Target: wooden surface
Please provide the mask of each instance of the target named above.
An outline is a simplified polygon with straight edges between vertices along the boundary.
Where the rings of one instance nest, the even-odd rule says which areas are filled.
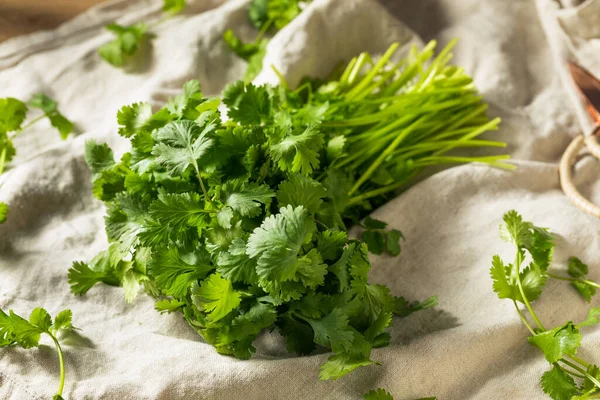
[[[12,37],[38,30],[51,29],[70,19],[79,14],[88,8],[103,1],[104,0],[0,0],[0,42]]]

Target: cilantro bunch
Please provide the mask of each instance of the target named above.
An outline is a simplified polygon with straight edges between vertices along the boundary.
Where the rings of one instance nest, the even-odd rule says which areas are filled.
[[[57,337],[60,332],[69,332],[74,329],[72,322],[72,314],[70,310],[63,310],[55,317],[54,321],[45,309],[41,308],[37,308],[32,311],[28,321],[15,314],[12,310],[7,314],[0,310],[0,348],[17,345],[25,349],[39,346],[40,338],[42,334],[48,335],[55,345],[58,354],[60,369],[60,377],[59,386],[57,392],[53,397],[54,400],[63,400],[62,396],[65,380],[65,367],[62,349]]]
[[[288,351],[303,355],[323,347],[333,353],[321,368],[320,379],[336,379],[361,366],[376,364],[370,357],[372,349],[388,345],[392,315],[402,316],[436,305],[435,297],[417,304],[392,295],[387,287],[368,283],[369,263],[368,251],[399,254],[401,233],[372,218],[363,221],[365,243],[347,238],[347,230],[392,196],[395,190],[428,165],[445,162],[481,161],[500,166],[503,156],[476,158],[442,156],[452,148],[502,144],[472,139],[498,122],[488,123],[481,102],[461,70],[445,66],[446,52],[427,69],[420,65],[431,55],[432,45],[401,64],[388,63],[396,45],[372,66],[366,54],[354,59],[338,79],[327,82],[307,81],[295,91],[285,85],[259,87],[239,81],[228,85],[221,95],[230,119],[225,121],[220,112],[220,98],[205,98],[197,81],[186,82],[183,93],[154,114],[149,104],[139,103],[124,107],[118,112],[119,134],[131,140],[131,150],[117,162],[109,146],[87,141],[85,157],[94,175],[93,194],[107,204],[106,230],[110,246],[88,263],[75,262],[68,274],[73,293],[82,295],[98,282],[124,286],[126,300],[133,300],[141,288],[157,299],[156,309],[162,312],[181,312],[186,321],[220,353],[246,359],[254,353],[253,341],[263,330],[276,330],[285,337]]]
[[[544,326],[534,310],[531,303],[540,298],[547,279],[557,279],[571,282],[580,294],[589,301],[600,285],[587,278],[588,266],[573,256],[569,261],[568,272],[571,277],[565,277],[549,271],[554,248],[553,236],[545,229],[537,227],[531,223],[524,221],[520,215],[511,210],[504,215],[504,223],[501,227],[501,237],[506,241],[515,245],[516,249],[515,261],[511,264],[506,264],[496,255],[493,259],[490,273],[493,280],[493,288],[500,299],[511,299],[522,321],[532,335],[528,339],[529,343],[541,350],[553,368],[542,375],[541,384],[543,389],[553,400],[600,399],[600,368],[584,360],[576,355],[582,339],[581,328],[592,326],[600,322],[600,308],[591,308],[585,321],[578,324],[569,321],[562,325],[549,329]],[[534,322],[530,324],[516,302],[524,305]],[[530,261],[526,267],[526,256]]]
[[[244,77],[244,82],[250,82],[259,74],[262,69],[262,62],[266,52],[266,47],[269,40],[264,36],[269,32],[280,30],[295,18],[311,0],[253,0],[250,4],[248,11],[248,16],[251,24],[259,31],[254,41],[249,43],[245,43],[230,29],[224,32],[223,38],[232,51],[241,58],[248,62],[246,73]]]
[[[162,9],[165,14],[165,16],[152,24],[148,24],[141,22],[128,26],[124,26],[113,23],[106,25],[105,28],[117,37],[113,40],[101,46],[98,50],[98,54],[107,62],[116,67],[122,67],[128,63],[131,59],[145,43],[156,36],[150,31],[173,16],[184,10],[186,4],[185,0],[163,0],[163,5]]]

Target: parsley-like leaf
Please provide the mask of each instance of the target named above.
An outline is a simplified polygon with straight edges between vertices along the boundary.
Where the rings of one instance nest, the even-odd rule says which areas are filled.
[[[191,290],[193,302],[201,309],[205,311],[208,317],[211,321],[215,322],[223,318],[239,305],[241,300],[240,294],[233,289],[231,281],[223,278],[217,273],[204,280],[200,285],[194,282]]]

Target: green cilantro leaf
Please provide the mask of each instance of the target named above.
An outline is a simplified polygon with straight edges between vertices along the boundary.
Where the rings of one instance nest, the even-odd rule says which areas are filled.
[[[280,209],[280,213],[266,218],[260,227],[255,229],[248,239],[247,254],[252,258],[258,258],[257,273],[263,279],[285,281],[293,278],[299,266],[298,254],[302,245],[308,242],[316,228],[315,223],[302,206],[294,208],[289,205]]]
[[[150,103],[134,103],[134,104],[122,107],[117,114],[117,120],[120,126],[118,131],[121,136],[128,138],[132,137],[134,135],[148,124],[152,118],[152,109]]]
[[[185,8],[186,4],[186,0],[163,0],[163,11],[168,13],[175,14],[180,13]]]
[[[504,224],[500,226],[500,235],[502,239],[519,247],[527,246],[531,240],[531,235],[530,231],[532,224],[528,222],[524,222],[521,216],[514,210],[510,210],[503,216]]]
[[[20,130],[27,113],[27,108],[26,104],[15,98],[7,97],[9,98],[0,98],[0,132],[4,133],[14,131]]]
[[[246,242],[239,238],[235,238],[227,251],[219,253],[217,264],[217,270],[221,276],[234,282],[243,282],[248,284],[255,283],[257,279],[256,268],[256,260],[249,257],[246,253]]]
[[[237,180],[226,182],[222,187],[222,192],[223,204],[242,216],[254,217],[260,214],[261,210],[261,204],[268,204],[275,193],[270,189],[268,185],[259,185],[255,183],[247,183]]]
[[[573,378],[564,371],[558,364],[555,364],[551,370],[544,373],[541,379],[541,384],[544,392],[550,396],[553,400],[571,400],[571,398],[579,393],[577,386]]]
[[[587,319],[577,325],[577,328],[592,326],[599,323],[600,321],[600,308],[591,308],[588,313]]]
[[[250,83],[246,84],[242,81],[228,84],[225,88],[222,94],[223,103],[229,108],[228,116],[242,125],[252,125],[259,124],[270,117],[271,111],[271,103],[267,89],[263,86],[256,86]]]
[[[291,131],[283,135],[279,141],[271,145],[270,154],[274,161],[278,162],[279,168],[283,171],[289,171],[295,173],[299,172],[305,175],[311,174],[313,170],[318,168],[320,164],[319,157],[319,153],[323,146],[324,142],[323,136],[314,126],[309,126],[300,134],[295,134]]]
[[[115,165],[114,155],[112,149],[106,144],[97,144],[95,140],[90,139],[85,142],[85,149],[84,151],[85,159],[92,173],[97,174],[108,169],[112,169]]]
[[[181,255],[177,247],[162,248],[154,255],[150,264],[150,273],[155,279],[155,284],[164,294],[178,298],[182,298],[186,296],[192,283],[207,276],[214,268],[211,264],[208,255],[192,253]]]
[[[363,232],[362,237],[364,241],[368,246],[370,252],[377,255],[381,254],[384,250],[386,245],[386,238],[382,232],[378,231],[367,230]]]
[[[197,167],[199,159],[204,156],[213,144],[213,140],[206,135],[215,129],[213,122],[205,125],[203,130],[192,121],[174,121],[157,131],[153,136],[157,143],[153,148],[152,153],[156,158],[157,163],[166,167],[169,174],[173,176],[180,176],[192,165]]]
[[[300,174],[291,174],[287,179],[279,184],[279,189],[277,193],[277,198],[279,206],[291,205],[293,208],[301,205],[310,213],[315,214],[321,210],[322,200],[326,195],[326,189],[320,183]]]
[[[416,301],[412,303],[402,297],[394,297],[394,314],[401,317],[406,317],[414,312],[432,308],[438,305],[438,299],[436,296],[432,296],[421,302]]]
[[[379,389],[372,390],[362,396],[364,400],[394,400],[393,396],[388,392],[381,388],[377,388]]]
[[[106,29],[118,36],[112,41],[101,46],[98,51],[99,55],[113,66],[118,67],[125,65],[129,58],[135,54],[144,41],[151,37],[149,33],[146,24],[140,23],[130,26],[122,26],[114,23],[106,25]]]
[[[569,275],[575,278],[579,278],[586,277],[588,273],[588,268],[587,264],[583,263],[579,258],[573,256],[568,259],[568,271]]]
[[[223,278],[217,273],[211,275],[199,285],[194,281],[191,291],[193,302],[202,310],[206,312],[209,320],[215,322],[223,318],[239,305],[241,300],[240,294],[233,289],[231,281]]]
[[[252,0],[248,10],[248,15],[251,22],[254,27],[259,30],[267,23],[268,19],[267,11],[268,9],[268,5],[270,0]]]
[[[175,299],[165,299],[158,301],[155,305],[155,309],[161,313],[168,312],[166,313],[171,313],[176,311],[180,309],[185,305],[185,303]]]
[[[57,102],[41,92],[33,96],[28,105],[33,108],[37,108],[41,109],[49,120],[52,126],[58,130],[63,140],[67,138],[70,133],[72,132],[74,127],[72,122],[67,119],[64,115],[59,112]]]
[[[542,332],[528,338],[529,343],[539,348],[544,354],[549,363],[556,363],[563,357],[566,355],[575,355],[581,343],[582,336],[578,329],[572,322],[568,322],[566,325],[557,327],[551,330]]]

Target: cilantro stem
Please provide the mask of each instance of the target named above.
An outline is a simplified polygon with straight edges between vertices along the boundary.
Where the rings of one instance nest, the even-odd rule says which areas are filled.
[[[11,137],[10,140],[13,140],[18,136],[24,131],[32,126],[36,123],[43,119],[47,115],[43,114],[35,118],[15,132]]]
[[[581,279],[568,277],[564,277],[556,275],[551,273],[547,273],[548,276],[554,279],[572,282],[579,282],[584,283],[590,286],[597,287],[595,288],[600,288],[600,285],[592,281]]]
[[[586,368],[589,368],[590,366],[590,364],[584,360],[574,355],[567,356],[573,360]]]
[[[519,272],[523,260],[522,258],[523,256],[520,248],[517,248],[517,253],[515,261],[515,267],[516,271],[515,276],[518,288],[522,297],[523,302],[528,310],[530,314],[540,329],[546,330],[534,311],[524,291]]]
[[[289,89],[289,86],[287,82],[279,70],[273,65],[271,65],[272,70],[274,71],[278,78],[282,87],[286,89]]]
[[[270,28],[273,23],[273,19],[269,19],[261,28],[255,40],[255,43],[258,44],[265,34]]]
[[[56,337],[49,332],[46,332],[51,338],[53,341],[57,350],[59,359],[60,369],[60,377],[59,386],[57,391],[57,395],[62,396],[65,380],[65,366],[63,354],[62,349]]]
[[[355,183],[351,189],[348,194],[351,195],[358,190],[358,189],[366,180],[370,178],[375,171],[384,161],[398,146],[411,132],[415,130],[424,122],[424,118],[418,118],[418,119],[397,136],[394,140],[380,155],[369,167],[360,177]]]
[[[150,24],[149,23],[147,27],[148,31],[149,31],[153,29],[167,21],[173,17],[173,14],[168,14],[160,18],[154,22]]]
[[[197,179],[198,177],[200,187],[203,193],[205,198],[212,206],[216,208],[216,206],[212,200],[209,196],[206,189],[202,179],[201,176],[199,168],[196,160],[194,158],[193,163],[193,165],[197,174]]]
[[[599,388],[600,388],[600,381],[598,381],[595,377],[591,375],[581,368],[575,364],[571,363],[563,358],[559,360],[559,361],[567,365],[582,374]]]
[[[518,314],[522,321],[530,332],[531,332],[532,336],[536,334],[534,330],[526,319],[525,317],[518,306],[518,305],[514,299],[513,302],[513,303]]]
[[[7,147],[3,148],[1,153],[0,154],[0,174],[2,174],[4,170],[6,157],[6,148]]]
[[[585,376],[578,373],[572,371],[565,368],[563,368],[565,372],[566,372],[571,375],[578,378],[585,379]]]

